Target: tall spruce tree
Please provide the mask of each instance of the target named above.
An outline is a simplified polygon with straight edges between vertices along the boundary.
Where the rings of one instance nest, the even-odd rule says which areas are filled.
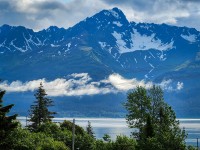
[[[95,137],[92,126],[91,127],[91,123],[92,122],[88,121],[88,124],[86,128],[87,133],[93,138],[95,138]]]
[[[28,120],[32,123],[28,126],[29,128],[29,129],[34,131],[35,130],[43,123],[45,123],[49,121],[51,121],[52,117],[53,119],[54,117],[53,115],[57,113],[50,111],[49,111],[48,107],[53,106],[53,101],[51,99],[47,98],[47,95],[45,89],[44,90],[43,86],[41,82],[40,85],[38,89],[34,95],[36,99],[31,107],[29,111],[30,112],[29,117],[30,115],[30,120]]]
[[[3,106],[3,99],[2,99],[5,93],[5,91],[0,90],[0,149],[8,149],[5,147],[9,147],[8,146],[6,142],[6,138],[12,130],[13,130],[17,127],[18,123],[16,121],[17,114],[13,115],[7,116],[7,114],[14,105],[15,104],[6,105],[8,106]]]

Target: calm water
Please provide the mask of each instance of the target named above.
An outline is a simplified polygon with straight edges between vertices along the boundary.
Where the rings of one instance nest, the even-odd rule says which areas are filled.
[[[88,121],[90,121],[93,128],[93,130],[95,133],[96,138],[100,139],[101,138],[102,138],[104,134],[109,134],[113,140],[115,139],[117,135],[125,135],[130,136],[130,135],[133,130],[134,129],[129,129],[126,123],[126,120],[122,118],[75,118],[76,122],[76,124],[84,128],[86,128]],[[188,145],[192,145],[196,146],[197,144],[197,138],[200,138],[200,119],[179,119],[180,123],[180,128],[185,128],[186,132],[188,135],[186,142]],[[72,118],[54,118],[53,122],[62,122],[63,120],[67,120],[71,121],[74,119]],[[24,117],[18,117],[18,118],[24,127],[26,123],[26,118]],[[200,144],[200,139],[199,142]]]

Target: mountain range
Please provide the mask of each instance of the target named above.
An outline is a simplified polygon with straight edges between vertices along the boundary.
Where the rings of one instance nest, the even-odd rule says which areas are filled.
[[[59,116],[102,117],[123,117],[125,113],[122,103],[126,100],[126,95],[128,91],[140,85],[149,86],[153,84],[159,85],[164,89],[165,95],[165,99],[174,109],[178,117],[199,117],[200,103],[199,99],[200,95],[200,32],[193,28],[172,26],[165,24],[141,23],[129,22],[123,12],[119,8],[114,8],[110,10],[103,10],[93,16],[86,19],[67,29],[54,26],[48,28],[37,32],[22,26],[14,26],[4,25],[0,27],[0,78],[4,81],[0,84],[0,88],[7,89],[6,103],[15,103],[15,107],[12,112],[16,112],[22,115],[26,115],[30,106],[34,99],[33,93],[35,86],[39,86],[38,82],[44,81],[47,88],[47,92],[55,102],[54,110],[57,111]],[[59,83],[65,87],[64,91],[59,87]]]

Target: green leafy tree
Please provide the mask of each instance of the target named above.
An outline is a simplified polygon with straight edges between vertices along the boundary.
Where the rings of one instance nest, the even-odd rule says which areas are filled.
[[[94,150],[136,150],[136,146],[137,144],[136,140],[123,135],[119,135],[121,136],[117,136],[115,141],[111,141],[109,142],[101,140],[96,140],[95,142],[95,146]]]
[[[128,92],[127,101],[124,105],[128,112],[127,116],[126,117],[128,123],[130,128],[137,128],[140,132],[143,130],[144,126],[145,122],[146,124],[147,117],[149,114],[151,110],[151,101],[149,97],[147,96],[147,92],[145,88],[141,87],[136,87],[138,88],[134,91],[129,93]],[[138,132],[133,132],[133,136],[137,138],[139,138],[140,134],[139,136]]]
[[[104,134],[103,139],[105,142],[111,142],[111,138],[110,135],[106,134]]]
[[[187,150],[195,150],[197,149],[193,146],[189,145],[187,148]]]
[[[135,140],[126,136],[117,136],[116,140],[113,144],[113,150],[135,150],[136,148],[136,144],[137,144]]]
[[[114,147],[114,143],[112,142],[103,141],[102,139],[97,139],[94,144],[94,150],[115,150]]]
[[[75,149],[86,150],[93,150],[94,148],[94,142],[95,142],[94,138],[93,138],[89,135],[86,133],[82,134],[84,135],[76,134],[75,137]]]
[[[95,142],[95,150],[108,150],[108,146],[109,148],[109,150],[111,150],[112,145],[109,143],[106,143],[102,140],[97,139]],[[109,146],[107,145],[109,144]]]
[[[51,121],[55,112],[52,112],[48,110],[48,107],[53,106],[53,101],[45,96],[47,96],[45,89],[44,90],[43,86],[41,82],[40,85],[34,96],[35,96],[36,100],[35,100],[33,105],[31,105],[30,112],[30,120],[31,124],[29,125],[29,129],[32,130],[36,130],[40,124]]]
[[[162,89],[158,86],[154,86],[148,90],[142,87],[138,87],[133,91],[128,94],[127,98],[127,102],[125,103],[125,107],[128,111],[127,118],[127,122],[130,128],[137,128],[139,132],[134,132],[133,135],[137,138],[138,144],[139,149],[146,150],[152,150],[156,149],[163,150],[167,149],[170,150],[181,150],[186,148],[185,144],[185,140],[186,136],[185,131],[182,131],[179,127],[179,121],[177,121],[175,113],[169,105],[164,102],[164,98]]]
[[[12,132],[9,136],[8,140],[9,146],[9,150],[69,150],[69,149],[64,143],[64,142],[58,140],[51,137],[50,136],[43,132],[39,132],[35,133],[36,132],[30,132],[30,131],[26,129],[21,129],[23,128],[19,127],[13,131]]]
[[[7,145],[8,146],[6,141],[5,141],[7,137],[10,133],[13,130],[17,127],[18,123],[16,121],[17,114],[13,115],[7,116],[7,114],[14,105],[15,104],[6,105],[8,106],[3,106],[3,99],[2,99],[5,93],[5,91],[0,90],[0,149],[6,149]]]
[[[144,132],[145,138],[153,137],[154,135],[154,130],[152,122],[150,115],[147,116],[147,121],[145,126],[144,127]]]
[[[91,127],[91,123],[92,122],[88,121],[88,124],[86,128],[87,133],[93,138],[95,138],[95,137],[92,126]]]
[[[95,143],[95,139],[89,135],[88,134],[83,128],[77,125],[75,125],[75,149],[88,150],[93,150],[94,148]],[[66,121],[66,120],[62,123],[60,123],[61,130],[64,132],[70,132],[71,134],[70,133],[71,138],[70,139],[65,141],[65,142],[68,147],[72,147],[72,133],[73,123],[69,121]]]
[[[60,126],[62,130],[65,130],[72,131],[73,125],[73,123],[69,121],[65,120],[61,123],[60,122]],[[83,128],[75,124],[75,134],[79,134],[83,135],[85,132]]]

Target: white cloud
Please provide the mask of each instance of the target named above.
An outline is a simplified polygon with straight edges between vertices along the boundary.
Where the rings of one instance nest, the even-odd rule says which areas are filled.
[[[41,82],[42,82],[44,87],[46,91],[49,96],[75,96],[90,95],[103,94],[112,93],[125,92],[129,90],[134,89],[138,86],[142,86],[146,88],[150,88],[153,84],[152,82],[147,82],[144,80],[140,80],[140,81],[134,78],[132,79],[127,79],[118,74],[111,74],[107,79],[98,81],[99,82],[94,82],[90,76],[86,73],[81,73],[79,74],[72,74],[70,75],[68,80],[61,78],[56,79],[52,81],[48,81],[44,79],[40,79],[27,82],[23,83],[20,81],[16,81],[9,83],[5,81],[5,82],[0,83],[0,89],[4,89],[8,92],[21,92],[32,91],[36,90]],[[159,84],[163,89],[170,91],[175,91],[180,90],[184,87],[182,82],[178,82],[175,88],[172,85],[172,80],[165,80]]]
[[[18,92],[31,91],[35,90],[41,82],[45,82],[45,80],[43,79],[38,79],[40,80],[35,80],[23,83],[20,81],[15,81],[9,84],[6,82],[1,83],[0,85],[0,89],[4,89],[9,92]]]
[[[159,85],[161,88],[166,90],[171,91],[172,89],[173,88],[169,85],[172,83],[172,80],[170,79],[166,80],[163,80]]]
[[[21,25],[31,28],[35,30],[40,30],[48,27],[54,25],[61,27],[67,28],[72,26],[82,20],[93,15],[98,12],[104,9],[110,9],[114,7],[120,8],[125,14],[130,21],[141,22],[165,23],[174,24],[180,26],[185,26],[194,27],[200,30],[198,19],[200,17],[200,13],[199,1],[185,0],[175,0],[177,1],[169,0],[156,0],[152,1],[140,0],[101,0],[8,0],[0,0],[0,11],[1,17],[0,24]]]
[[[183,82],[178,82],[177,85],[177,90],[179,90],[183,89]]]
[[[172,80],[173,79],[167,79],[169,80],[164,80],[159,84],[158,85],[163,89],[170,92],[177,91],[181,91],[179,90],[183,89],[184,84],[183,83],[183,82],[178,81],[177,83]]]
[[[126,91],[131,89],[135,89],[138,86],[142,86],[148,88],[152,86],[152,83],[150,82],[146,82],[143,80],[139,81],[135,78],[131,79],[126,79],[121,76],[118,74],[113,74],[109,76],[107,82],[111,84],[117,89],[122,91]]]
[[[197,20],[200,16],[199,11],[200,13],[200,6],[199,8],[200,1],[190,0],[175,0],[177,1],[171,0],[156,0],[152,1],[140,0],[122,0],[124,1],[118,0],[114,0],[116,1],[110,0],[105,0],[103,1],[109,5],[113,5],[118,7],[122,9],[130,21],[141,22],[156,23],[160,23],[158,24],[164,23],[171,24],[179,26],[184,26],[193,27],[199,30],[200,30],[199,24]]]
[[[104,87],[100,88],[95,82],[91,82],[92,79],[90,77],[87,73],[82,73],[78,74],[73,74],[69,77],[72,77],[68,80],[61,78],[56,79],[52,81],[47,81],[44,79],[35,80],[23,83],[19,81],[15,81],[11,83],[4,82],[0,84],[0,88],[5,90],[8,92],[21,92],[32,91],[36,90],[41,82],[42,82],[45,89],[48,95],[53,96],[78,96],[85,95],[104,94],[112,92],[112,88]]]
[[[1,0],[0,3],[0,11],[1,17],[0,24],[19,25],[20,25],[37,30],[35,31],[41,30],[50,26],[55,26],[67,28],[72,26],[88,17],[93,15],[101,10],[106,7],[104,3],[100,1],[86,0],[72,0],[68,1],[54,0],[8,0],[10,1],[5,0]]]

